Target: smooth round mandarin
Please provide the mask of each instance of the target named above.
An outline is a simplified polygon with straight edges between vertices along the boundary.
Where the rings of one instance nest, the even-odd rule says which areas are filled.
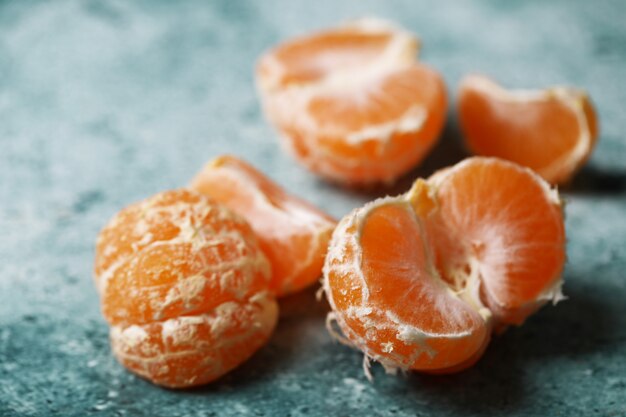
[[[392,182],[420,162],[436,142],[445,121],[447,100],[443,79],[436,71],[415,61],[419,43],[414,36],[385,22],[364,20],[289,41],[272,49],[261,58],[257,67],[257,82],[267,117],[281,134],[285,149],[311,171],[333,181],[351,185],[360,185],[381,182]]]
[[[560,299],[561,273],[565,257],[565,237],[563,216],[557,192],[531,170],[503,160],[475,157],[439,172],[426,181],[419,179],[407,194],[374,201],[344,217],[333,234],[324,269],[324,288],[332,310],[328,321],[336,321],[347,343],[363,351],[366,357],[381,362],[388,370],[409,369],[434,373],[457,372],[478,361],[488,344],[493,329],[501,329],[510,324],[518,324],[547,301]]]
[[[336,224],[335,220],[307,202],[290,194],[249,164],[232,156],[225,155],[215,159],[204,167],[191,182],[191,188],[224,204],[245,218],[249,223],[258,237],[260,245],[272,265],[272,278],[271,287],[279,297],[302,289],[316,282],[320,278],[325,255],[332,232]]]
[[[598,121],[590,99],[584,91],[567,87],[555,87],[540,91],[506,90],[485,77],[476,75],[466,77],[460,84],[457,107],[462,128],[468,148],[476,154],[503,158],[531,168],[549,182],[555,184],[567,182],[588,159],[596,143],[598,134]]]
[[[101,298],[103,314],[112,327],[110,335],[113,351],[119,361],[129,369],[159,385],[178,388],[204,384],[218,378],[248,358],[268,340],[277,320],[277,304],[269,289],[271,273],[270,265],[259,246],[255,234],[245,220],[226,207],[198,193],[188,190],[174,190],[161,193],[123,209],[101,231],[96,244],[95,279]]]

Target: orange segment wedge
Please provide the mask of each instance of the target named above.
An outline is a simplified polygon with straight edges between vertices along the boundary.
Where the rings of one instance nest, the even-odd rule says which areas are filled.
[[[95,277],[105,318],[112,326],[110,336],[114,354],[123,365],[155,383],[170,387],[183,387],[203,384],[216,379],[248,358],[268,340],[277,320],[277,303],[269,290],[270,278],[270,265],[257,243],[256,237],[248,224],[231,210],[198,193],[186,190],[174,190],[164,192],[125,208],[108,223],[99,235],[96,248]]]
[[[270,287],[280,296],[295,292],[317,281],[320,276],[328,243],[336,222],[329,216],[305,201],[289,194],[283,189],[249,164],[232,156],[225,155],[217,158],[205,166],[192,181],[191,188],[224,204],[245,218],[258,236],[261,247],[272,264],[273,276]]]
[[[503,158],[531,168],[552,184],[567,182],[581,165],[588,159],[597,139],[598,131],[598,124],[596,115],[588,95],[584,91],[567,87],[555,87],[540,91],[507,91],[484,76],[472,75],[462,80],[459,90],[458,109],[461,124],[468,147],[476,154]]]
[[[438,204],[437,214],[429,218],[427,224],[433,238],[439,269],[454,290],[458,291],[480,285],[480,299],[491,311],[496,321],[502,324],[520,324],[531,313],[548,300],[557,300],[560,296],[561,274],[565,259],[565,230],[561,203],[557,191],[552,189],[537,175],[527,168],[496,158],[473,157],[465,160],[452,168],[435,175],[429,180]]]
[[[401,196],[376,201],[356,210],[341,221],[333,237],[325,268],[325,290],[337,321],[346,337],[369,357],[381,362],[387,369],[441,370],[469,361],[481,350],[490,334],[489,317],[484,317],[454,294],[440,278],[433,261],[427,236],[421,220],[405,197]]]
[[[562,211],[557,192],[531,170],[507,161],[494,158],[474,157],[435,174],[428,181],[418,180],[410,191],[404,195],[378,200],[352,212],[341,220],[333,235],[325,263],[324,288],[333,311],[329,317],[336,321],[348,342],[389,369],[411,369],[436,373],[455,372],[470,366],[480,358],[487,345],[493,328],[500,329],[510,324],[521,324],[525,318],[547,301],[560,299],[560,275],[565,259],[565,235]]]
[[[404,31],[384,22],[361,21],[289,41],[276,47],[261,58],[257,70],[257,82],[267,116],[283,136],[285,148],[300,162],[314,172],[333,181],[355,185],[392,181],[422,160],[435,143],[444,123],[447,102],[444,83],[440,75],[432,69],[416,62],[418,43],[416,38]]]

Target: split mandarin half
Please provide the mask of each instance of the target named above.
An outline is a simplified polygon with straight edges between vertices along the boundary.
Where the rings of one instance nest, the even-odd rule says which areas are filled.
[[[124,366],[154,383],[175,389],[204,384],[218,378],[247,359],[267,341],[277,321],[278,307],[269,287],[271,271],[269,263],[257,243],[256,237],[246,221],[226,207],[196,192],[185,190],[174,190],[161,193],[123,209],[101,231],[96,244],[95,279],[101,298],[103,314],[111,326],[110,337],[114,354]]]
[[[333,236],[325,267],[325,291],[332,309],[331,318],[336,321],[345,337],[368,357],[380,362],[388,369],[438,370],[452,367],[468,360],[480,351],[489,335],[489,318],[481,315],[455,295],[438,275],[423,223],[405,196],[378,200],[354,211],[340,222]]]
[[[270,261],[273,274],[271,286],[279,297],[302,289],[316,282],[320,278],[325,255],[332,232],[336,224],[335,220],[307,202],[288,193],[283,189],[249,164],[232,156],[225,155],[217,158],[206,165],[200,173],[192,180],[191,188],[224,204],[245,218],[256,233],[261,247]]]
[[[488,343],[493,329],[519,323],[546,301],[560,299],[561,272],[565,258],[565,236],[561,208],[557,193],[532,171],[503,160],[475,157],[436,174],[427,181],[417,180],[412,189],[404,195],[376,200],[344,217],[333,234],[324,269],[324,288],[332,310],[328,323],[336,321],[347,343],[363,351],[366,357],[381,362],[387,370],[408,369],[435,373],[456,372],[470,366],[480,358]]]
[[[561,298],[562,272],[566,257],[566,239],[562,204],[557,191],[531,170],[501,159],[484,157],[472,157],[432,176],[428,182],[433,191],[438,208],[426,221],[441,276],[456,292],[468,289],[479,290],[478,298],[490,311],[499,325],[520,324],[533,312],[547,301],[557,301]]]
[[[419,43],[414,36],[388,23],[375,20],[362,20],[283,43],[268,52],[261,58],[257,67],[257,82],[267,116],[282,135],[285,148],[300,162],[312,171],[333,181],[353,185],[393,181],[420,162],[436,142],[444,123],[447,102],[444,82],[440,75],[432,69],[416,62]]]
[[[503,158],[531,168],[552,184],[566,183],[588,159],[595,145],[598,134],[598,124],[597,117],[589,97],[583,90],[567,87],[555,87],[544,90],[529,91],[523,90],[507,91],[486,77],[475,75],[464,77],[460,85],[457,105],[462,129],[468,146],[475,154]]]

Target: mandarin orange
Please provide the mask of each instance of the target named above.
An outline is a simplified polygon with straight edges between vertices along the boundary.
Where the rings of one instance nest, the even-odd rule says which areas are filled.
[[[269,289],[271,271],[269,263],[258,245],[256,237],[245,220],[227,208],[196,192],[185,190],[174,190],[161,193],[123,209],[100,232],[96,245],[95,279],[101,298],[103,314],[111,326],[110,337],[114,354],[124,366],[154,383],[168,387],[179,388],[203,384],[218,378],[248,358],[267,341],[277,321],[277,304]]]
[[[486,347],[493,329],[520,323],[543,303],[560,298],[561,272],[565,258],[565,235],[561,207],[557,192],[530,170],[504,160],[474,157],[436,174],[427,181],[418,180],[410,191],[403,195],[376,200],[344,217],[333,234],[324,269],[324,289],[332,309],[328,321],[336,321],[347,343],[363,351],[367,360],[371,358],[380,362],[389,370],[408,369],[430,372],[455,372],[470,366],[479,359]]]
[[[283,145],[300,162],[312,171],[333,181],[354,185],[393,181],[420,162],[436,142],[445,120],[447,98],[443,78],[434,70],[415,61],[419,43],[413,35],[386,22],[363,20],[292,40],[278,46],[266,53],[259,61],[256,73],[258,86],[266,114],[284,138]]]

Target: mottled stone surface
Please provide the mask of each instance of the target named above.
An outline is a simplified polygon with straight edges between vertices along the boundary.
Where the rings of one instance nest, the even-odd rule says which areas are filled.
[[[626,3],[598,1],[515,2],[413,1],[113,1],[15,1],[0,1],[0,416],[357,416],[463,416],[486,415],[531,416],[626,416],[626,85]],[[91,277],[94,239],[98,230],[120,207],[164,189],[183,185],[208,158],[230,151],[248,159],[290,190],[304,196],[338,217],[374,196],[401,191],[417,174],[423,175],[463,157],[453,111],[439,147],[422,166],[392,190],[346,191],[315,179],[279,151],[274,134],[260,114],[252,77],[253,61],[265,48],[286,37],[364,14],[392,18],[421,35],[424,45],[422,59],[444,72],[452,98],[460,76],[468,72],[486,72],[508,85],[530,87],[566,83],[588,88],[597,105],[602,121],[601,141],[588,166],[564,192],[567,201],[568,263],[565,273],[567,302],[544,308],[525,325],[495,338],[482,360],[469,371],[453,376],[386,376],[378,366],[374,367],[375,383],[369,383],[362,374],[360,354],[332,342],[323,327],[324,308],[308,292],[283,303],[283,318],[270,344],[239,369],[212,386],[192,391],[166,391],[128,374],[112,358]]]

